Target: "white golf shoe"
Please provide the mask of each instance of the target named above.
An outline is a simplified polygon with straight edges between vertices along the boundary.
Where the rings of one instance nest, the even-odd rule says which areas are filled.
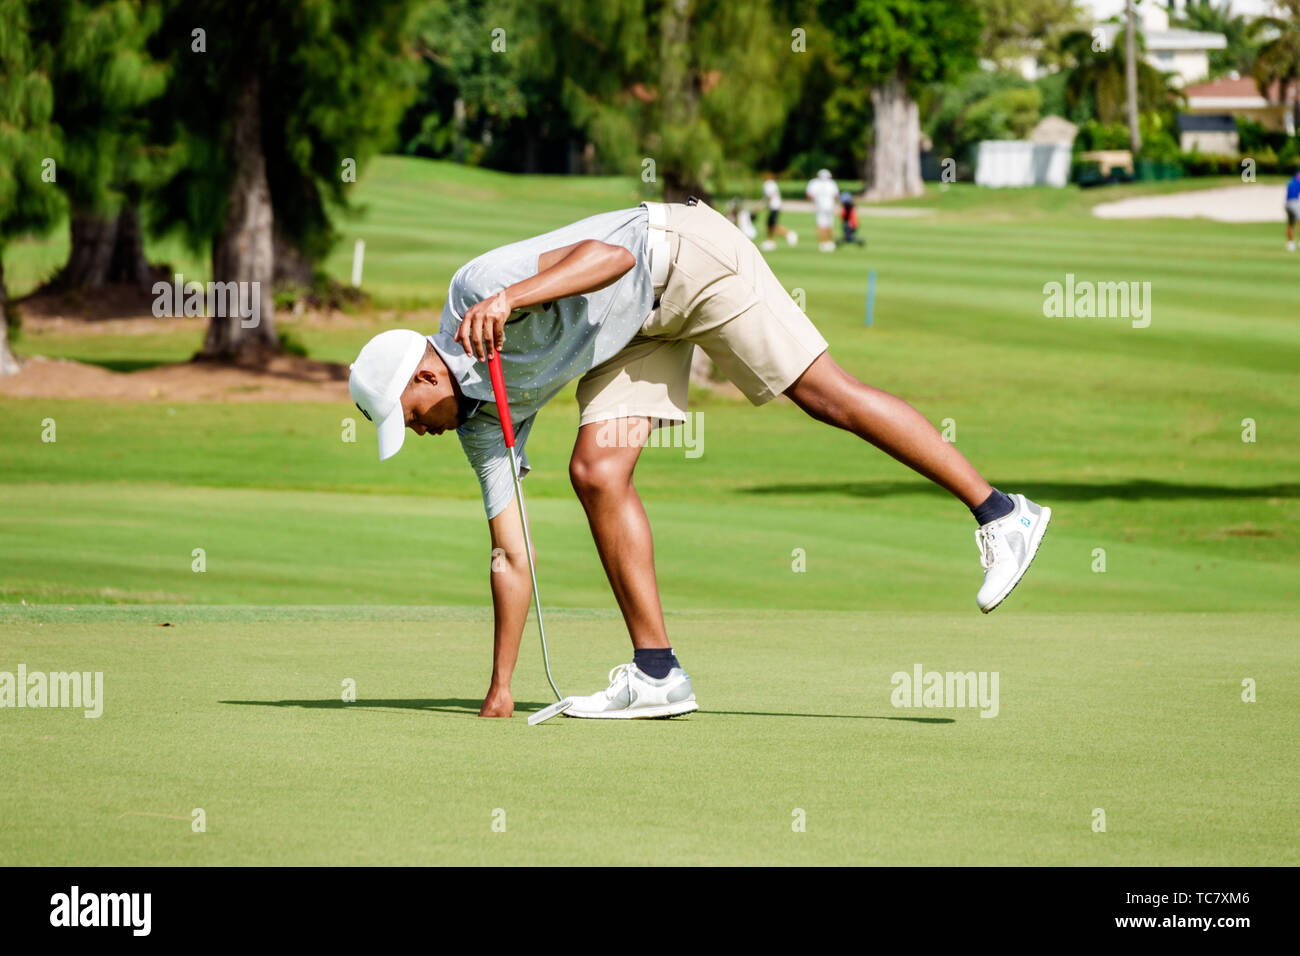
[[[767,239],[762,242],[760,248],[764,251],[768,251],[776,249],[777,245],[775,241],[771,239]]]
[[[981,611],[987,613],[999,605],[1013,590],[1027,570],[1034,557],[1051,518],[1051,508],[1037,505],[1020,494],[1010,494],[1015,506],[1012,512],[1002,518],[987,523],[976,530],[975,537],[984,570],[984,582],[977,595],[977,602]]]
[[[792,230],[788,230],[785,237],[788,246],[793,247],[797,245],[798,241],[798,234]]]
[[[644,673],[634,664],[623,664],[610,670],[608,688],[586,697],[577,697],[564,713],[565,717],[630,719],[669,717],[696,711],[698,707],[689,676],[679,667],[675,667],[663,679],[655,679]]]

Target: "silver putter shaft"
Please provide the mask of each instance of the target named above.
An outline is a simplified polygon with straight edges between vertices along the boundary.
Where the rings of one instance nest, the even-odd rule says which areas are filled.
[[[525,541],[538,623],[546,677],[558,701],[563,699],[551,675],[543,618],[537,581],[530,534],[523,497],[518,462],[515,450],[512,444],[508,449],[511,460],[516,499],[519,505],[519,510]]]
[[[515,439],[498,351],[494,349],[489,356],[489,369],[495,398],[506,444],[510,456],[513,482],[521,520],[539,628],[546,677],[558,701],[564,700],[551,675],[543,620],[529,528],[521,485],[519,465],[515,449]]]

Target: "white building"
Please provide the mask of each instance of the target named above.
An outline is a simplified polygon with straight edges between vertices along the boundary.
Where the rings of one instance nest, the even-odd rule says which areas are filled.
[[[1060,117],[1050,115],[1041,119],[1026,141],[981,141],[977,147],[975,181],[977,185],[992,187],[1051,186],[1061,188],[1068,183],[1071,166],[1071,151],[1078,127]]]
[[[1209,51],[1225,49],[1228,43],[1224,34],[1203,32],[1170,27],[1167,9],[1148,0],[1138,6],[1139,28],[1145,43],[1145,61],[1165,74],[1172,74],[1173,83],[1178,86],[1199,82],[1209,76]],[[1093,35],[1109,46],[1114,43],[1123,27],[1121,23],[1098,23]],[[1124,7],[1121,1],[1118,12],[1122,16]]]
[[[1168,10],[1156,0],[1143,0],[1137,7],[1139,27],[1146,45],[1146,61],[1159,70],[1173,75],[1175,84],[1180,86],[1205,80],[1209,72],[1209,51],[1226,48],[1227,40],[1223,35],[1170,27]],[[1085,15],[1083,22],[1093,24],[1090,28],[1096,38],[1109,45],[1114,43],[1123,25],[1125,14],[1125,0],[1081,0],[1079,7]],[[1053,71],[1042,67],[1036,55],[1030,54],[1020,58],[1012,68],[1031,81]],[[1271,0],[1232,0],[1234,12],[1254,16],[1268,14],[1271,9]],[[1181,9],[1184,0],[1173,0],[1175,9]],[[993,63],[981,63],[987,69],[994,69]]]

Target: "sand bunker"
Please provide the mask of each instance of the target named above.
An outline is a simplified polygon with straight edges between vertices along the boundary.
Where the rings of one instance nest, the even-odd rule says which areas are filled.
[[[1283,205],[1285,188],[1277,185],[1253,184],[1133,198],[1100,204],[1092,208],[1096,217],[1112,219],[1177,218],[1203,218],[1230,223],[1281,222],[1285,220]]]

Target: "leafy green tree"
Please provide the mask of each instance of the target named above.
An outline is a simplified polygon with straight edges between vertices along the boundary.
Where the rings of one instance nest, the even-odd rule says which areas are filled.
[[[51,284],[57,288],[97,288],[109,281],[126,281],[145,291],[149,277],[143,251],[138,205],[144,192],[159,173],[159,153],[149,148],[146,121],[141,108],[161,93],[166,81],[165,70],[144,50],[147,40],[160,21],[157,8],[144,7],[138,0],[45,0],[33,8],[29,25],[38,56],[51,80],[54,105],[53,121],[64,132],[64,153],[58,182],[71,204],[69,258]]]
[[[1042,104],[1041,111],[1044,116],[1054,115],[1063,117],[1077,125],[1087,119],[1089,114],[1071,108],[1066,99],[1065,88],[1069,74],[1069,70],[1060,69],[1037,78],[1033,85],[1042,93]]]
[[[1062,51],[1070,68],[1064,87],[1066,103],[1072,112],[1081,108],[1104,125],[1124,119],[1126,92],[1124,43],[1126,31],[1120,31],[1111,45],[1098,49],[1092,34],[1086,31],[1075,31],[1062,40]],[[1168,108],[1175,94],[1164,74],[1138,56],[1136,64],[1138,114],[1150,114]],[[1135,40],[1140,51],[1143,45],[1140,33],[1135,33]]]
[[[660,184],[665,200],[680,200],[692,193],[706,197],[768,149],[798,91],[808,58],[767,0],[741,4],[720,0],[540,0],[522,9],[519,54],[524,77],[556,90],[575,127],[593,142],[605,167],[641,174],[645,181]]]
[[[237,314],[212,316],[201,356],[225,360],[255,358],[280,347],[274,326],[271,290],[274,279],[310,280],[315,264],[336,239],[329,215],[331,208],[346,208],[348,191],[369,158],[392,141],[400,117],[416,91],[420,63],[404,47],[414,0],[319,0],[310,4],[285,0],[171,0],[153,50],[172,59],[173,79],[159,105],[164,121],[172,125],[182,153],[181,169],[160,188],[151,221],[157,231],[178,230],[196,249],[210,244],[214,282],[258,282],[260,322],[247,328]]]
[[[834,39],[820,23],[808,21],[808,47],[819,54],[812,57],[800,87],[799,97],[788,113],[777,148],[763,154],[760,160],[761,167],[775,171],[788,170],[799,178],[809,179],[821,168],[829,168],[837,176],[856,178],[860,176],[866,159],[863,131],[870,125],[871,113],[870,91],[861,84],[851,82],[851,70],[835,51]]]
[[[870,86],[874,117],[873,137],[866,174],[868,199],[889,199],[921,194],[923,189],[920,172],[920,125],[917,98],[925,86],[950,81],[974,65],[982,26],[978,9],[961,0],[827,0],[821,7],[822,20],[834,31],[841,53],[852,72],[852,80]]]
[[[532,114],[531,104],[519,82],[518,61],[511,47],[519,41],[511,27],[518,23],[519,0],[443,0],[429,4],[416,13],[413,29],[416,49],[429,66],[418,96],[402,120],[399,138],[405,152],[468,163],[509,167],[520,151],[518,138],[527,143],[529,136],[511,137],[513,121]]]
[[[982,16],[983,26],[978,52],[981,59],[991,62],[1001,69],[1015,69],[1023,58],[1030,57],[1047,64],[1055,64],[1059,58],[1059,41],[1069,32],[1083,24],[1085,16],[1077,0],[972,0]]]
[[[973,145],[983,139],[1020,138],[1037,122],[1043,103],[1043,96],[1039,88],[1016,73],[975,70],[958,81],[944,85],[929,115],[925,130],[931,141],[936,156],[965,159]]]
[[[53,123],[53,96],[49,75],[42,70],[31,40],[31,17],[35,3],[25,0],[0,0],[0,375],[16,373],[18,366],[9,346],[10,317],[3,268],[3,253],[7,240],[15,236],[49,228],[63,211],[63,200],[51,176],[56,177],[62,153],[57,127]]]
[[[1293,110],[1293,121],[1296,129],[1300,131],[1300,95],[1294,95],[1300,92],[1300,0],[1275,0],[1275,15],[1258,19],[1256,29],[1274,34],[1260,46],[1251,72],[1263,96],[1267,97],[1269,88],[1275,83],[1279,84],[1284,100],[1289,89],[1293,94],[1289,99]]]
[[[1033,85],[1020,88],[1011,88],[994,93],[972,104],[965,113],[964,122],[968,132],[974,141],[989,139],[1026,139],[1039,121],[1042,98],[1041,92]]]
[[[1129,147],[1129,133],[1127,125],[1122,122],[1100,123],[1095,118],[1088,118],[1081,124],[1073,147],[1079,151],[1108,150],[1123,150]]]

